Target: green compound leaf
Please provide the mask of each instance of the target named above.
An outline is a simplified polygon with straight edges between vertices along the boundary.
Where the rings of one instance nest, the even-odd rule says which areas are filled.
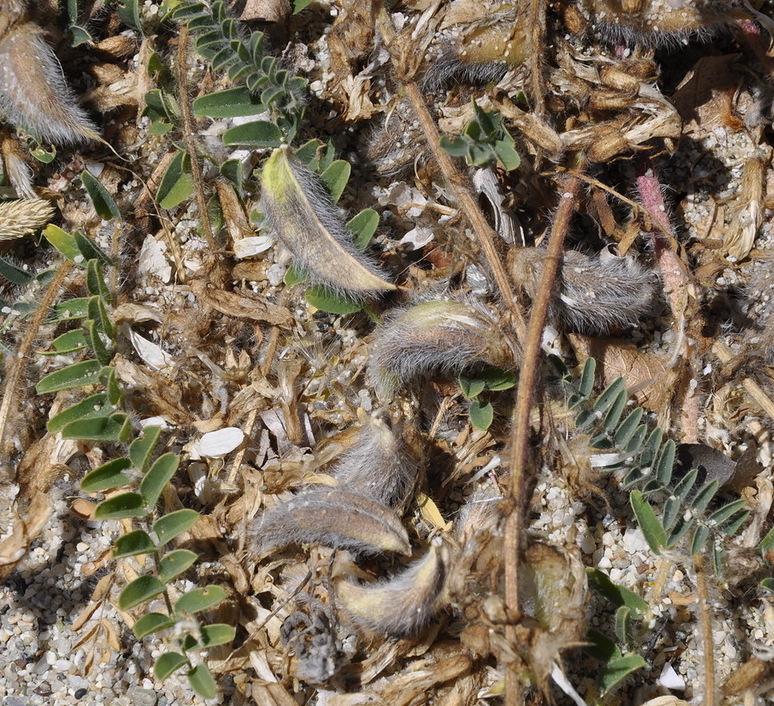
[[[197,553],[184,549],[177,549],[162,557],[159,563],[159,578],[162,582],[167,583],[174,578],[184,572],[193,565],[198,558]]]
[[[134,466],[143,473],[145,473],[150,463],[151,455],[159,438],[161,432],[161,428],[157,426],[149,426],[144,429],[142,437],[133,441],[130,445],[129,450],[129,458]]]
[[[84,261],[87,262],[93,259],[99,260],[104,264],[109,266],[113,264],[109,256],[100,249],[96,244],[80,231],[74,231],[73,237]]]
[[[161,180],[156,196],[159,206],[166,209],[172,209],[184,202],[192,195],[194,188],[193,178],[190,172],[190,159],[187,152],[178,151],[167,168]]]
[[[33,281],[35,275],[18,267],[4,258],[0,258],[0,276],[12,284],[23,286]]]
[[[95,321],[89,320],[84,325],[84,331],[87,343],[97,360],[104,366],[108,366],[113,357],[113,352],[108,350],[104,341],[101,336]]]
[[[369,208],[362,211],[347,222],[347,228],[354,234],[353,242],[358,249],[363,250],[368,246],[376,231],[380,220],[379,215],[375,210]]]
[[[188,660],[184,655],[174,652],[165,652],[157,660],[154,666],[154,674],[160,681],[164,680],[176,671],[183,666],[188,664]]]
[[[174,611],[176,615],[187,614],[193,614],[210,608],[224,600],[226,596],[226,592],[221,586],[215,585],[210,585],[205,587],[193,589],[180,597],[174,607]]]
[[[165,545],[175,537],[187,531],[195,525],[201,515],[197,512],[190,509],[182,509],[168,514],[160,518],[153,525],[152,530],[156,535],[159,547]]]
[[[492,405],[488,402],[482,403],[475,399],[471,404],[469,410],[469,414],[472,425],[476,428],[482,430],[487,430],[491,425],[494,414]]]
[[[157,548],[151,537],[143,530],[135,530],[124,535],[118,538],[114,544],[113,553],[113,558],[119,558],[155,552]]]
[[[111,302],[111,296],[104,277],[101,261],[97,259],[92,259],[87,262],[87,275],[86,279],[88,292],[93,295],[99,296],[109,303]]]
[[[334,203],[338,202],[349,180],[351,172],[351,164],[345,160],[336,160],[329,165],[320,175],[321,180],[330,193]]]
[[[127,610],[142,604],[163,593],[166,589],[165,585],[154,576],[144,575],[139,577],[127,585],[120,593],[118,599],[118,605],[121,610]]]
[[[464,374],[460,374],[458,378],[458,383],[460,390],[465,398],[469,399],[473,399],[483,392],[486,386],[486,382],[483,380],[478,378],[470,377]]]
[[[642,656],[635,654],[614,658],[603,665],[600,671],[600,677],[599,681],[601,689],[601,696],[606,695],[628,676],[634,672],[646,666],[646,662]]]
[[[774,578],[768,577],[760,581],[759,586],[767,591],[774,593]]]
[[[164,488],[169,482],[177,470],[180,460],[178,456],[172,453],[167,453],[158,458],[153,464],[141,482],[140,487],[140,492],[144,499],[149,510],[154,508]]]
[[[84,170],[81,174],[81,180],[91,200],[98,215],[104,220],[110,220],[114,218],[120,219],[121,215],[117,205],[113,198],[99,180],[91,174],[88,170]]]
[[[319,310],[334,314],[345,315],[356,313],[363,308],[361,303],[350,297],[344,294],[336,294],[329,289],[322,285],[315,285],[308,288],[305,294],[306,301],[312,306]]]
[[[74,329],[63,334],[55,338],[51,343],[51,350],[43,351],[39,351],[40,354],[46,356],[66,354],[79,351],[87,347],[84,331],[80,329]]]
[[[36,394],[44,394],[99,383],[99,374],[103,367],[98,360],[88,360],[68,366],[45,376],[36,385]]]
[[[257,115],[265,111],[266,107],[244,87],[239,87],[204,95],[194,100],[192,106],[194,114],[198,116],[204,116],[216,119],[224,118],[241,117]]]
[[[667,538],[666,533],[662,525],[649,502],[645,498],[642,492],[636,490],[631,492],[630,497],[631,504],[636,517],[646,539],[652,551],[656,554],[660,554],[661,550],[667,546]]]
[[[502,391],[511,389],[515,386],[518,379],[516,375],[513,371],[505,370],[492,366],[487,366],[477,377],[485,383],[486,389],[493,391]]]
[[[53,247],[59,251],[65,258],[74,262],[81,263],[85,261],[73,236],[55,225],[49,224],[42,232],[43,235]]]
[[[136,621],[133,627],[133,631],[138,639],[142,639],[144,637],[175,625],[176,621],[165,614],[155,612],[151,612],[143,616]]]
[[[132,478],[122,472],[132,466],[131,462],[128,458],[120,457],[103,464],[86,475],[81,482],[81,490],[86,493],[93,493],[102,492],[126,485],[132,483]]]
[[[700,553],[704,547],[709,537],[710,531],[708,527],[704,525],[700,525],[696,527],[691,543],[690,554],[694,556]]]
[[[108,417],[97,417],[78,420],[70,423],[63,427],[61,431],[62,437],[66,439],[72,439],[96,441],[126,443],[131,436],[131,422],[129,416],[124,413],[115,413]]]
[[[600,570],[595,568],[587,568],[586,571],[589,583],[592,588],[597,591],[616,606],[626,606],[636,613],[642,615],[648,611],[648,604],[642,597],[630,590],[617,584],[613,583],[607,574]]]
[[[80,402],[67,408],[50,419],[47,424],[47,430],[52,433],[58,432],[71,423],[81,420],[96,417],[103,417],[108,415],[113,412],[115,408],[109,403],[106,393],[102,392],[88,397]]]
[[[226,130],[222,137],[223,143],[228,146],[233,145],[237,145],[268,148],[276,148],[281,146],[283,142],[283,134],[276,124],[266,121],[256,121],[240,125]]]
[[[99,504],[95,510],[94,517],[101,520],[130,518],[135,517],[141,517],[147,514],[142,497],[137,493],[123,493],[123,494],[110,498]]]
[[[217,694],[217,685],[207,666],[203,664],[199,664],[187,673],[188,680],[196,694],[205,699],[213,699]]]
[[[200,630],[201,633],[200,646],[204,648],[208,648],[223,644],[231,643],[235,639],[236,630],[233,626],[221,623],[202,626]]]
[[[297,14],[314,2],[314,0],[293,0],[293,14]]]

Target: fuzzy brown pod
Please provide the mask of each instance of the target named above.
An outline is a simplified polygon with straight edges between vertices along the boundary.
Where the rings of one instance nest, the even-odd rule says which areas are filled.
[[[496,320],[489,311],[479,304],[460,301],[438,300],[416,304],[392,316],[376,333],[369,361],[368,376],[381,399],[388,399],[397,391],[418,378],[430,375],[446,375],[460,372],[464,367],[476,362],[484,362],[501,368],[514,368],[518,354],[509,343],[507,337],[499,335],[499,328]]]
[[[275,149],[264,165],[261,176],[261,201],[262,209],[271,228],[293,255],[295,265],[313,280],[334,290],[357,297],[397,289],[394,285],[382,278],[376,266],[354,246],[352,236],[318,176],[292,155],[288,147]]]
[[[263,555],[274,549],[303,544],[317,544],[338,549],[346,549],[357,555],[364,555],[393,552],[409,555],[411,550],[407,534],[395,512],[387,507],[355,493],[349,493],[339,489],[325,489],[313,488],[305,491],[265,512],[254,521],[251,532],[255,554]]]
[[[0,7],[0,110],[8,122],[27,131],[40,140],[61,143],[79,143],[99,138],[96,128],[78,104],[72,91],[68,85],[54,51],[44,39],[43,30],[32,21],[31,14],[32,7],[26,3],[13,0]]]
[[[423,557],[415,561],[407,568],[393,577],[370,585],[364,585],[343,581],[337,582],[336,589],[339,602],[349,618],[359,629],[394,636],[414,635],[427,625],[444,603],[441,598],[449,555],[441,539],[436,539]]]
[[[774,24],[770,18],[754,10],[746,0],[579,0],[578,6],[606,38],[612,41],[651,46],[676,46],[691,35],[706,39],[722,26],[738,20],[755,19],[771,34]]]
[[[627,329],[637,325],[639,319],[652,313],[656,304],[658,279],[654,272],[646,268],[630,257],[620,257],[608,253],[603,256],[589,256],[574,250],[567,250],[564,255],[549,313],[551,321],[562,331],[597,336],[609,335],[613,332]],[[545,253],[539,248],[512,249],[509,255],[509,268],[513,280],[532,300],[536,296],[541,277]]]

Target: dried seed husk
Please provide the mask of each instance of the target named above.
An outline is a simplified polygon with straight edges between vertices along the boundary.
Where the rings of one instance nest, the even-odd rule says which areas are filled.
[[[275,150],[264,165],[261,178],[262,192],[262,209],[270,226],[293,255],[295,265],[309,276],[312,281],[357,297],[396,289],[395,285],[383,279],[375,265],[354,246],[352,235],[321,182],[319,177],[293,156],[289,148],[283,147]]]
[[[33,232],[49,222],[56,210],[48,201],[41,199],[26,199],[0,203],[0,241],[20,238]]]
[[[503,368],[512,368],[515,364],[515,353],[499,330],[495,319],[481,306],[464,302],[439,300],[417,304],[395,315],[377,332],[369,361],[368,375],[380,398],[387,399],[399,389],[420,376],[431,374],[446,374],[459,372],[467,365],[477,362],[483,362]]]
[[[358,555],[365,555],[391,551],[410,555],[410,544],[405,530],[393,510],[360,495],[337,489],[315,489],[305,491],[267,511],[255,521],[252,530],[256,553],[262,555],[273,549],[300,544],[317,544],[338,549],[346,549]]]
[[[406,569],[392,578],[369,585],[360,585],[345,581],[338,582],[336,588],[339,601],[345,612],[356,626],[361,629],[393,636],[413,635],[423,628],[442,606],[438,599],[442,592],[446,570],[446,552],[440,541],[431,545],[425,556],[414,562]]]

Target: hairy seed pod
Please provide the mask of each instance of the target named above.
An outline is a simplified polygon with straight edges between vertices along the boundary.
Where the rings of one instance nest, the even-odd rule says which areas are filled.
[[[318,177],[290,153],[290,148],[284,147],[275,150],[264,165],[261,181],[262,191],[262,208],[272,229],[294,256],[294,263],[314,281],[337,291],[359,296],[397,289],[394,285],[381,278],[378,269],[354,246],[352,234],[347,229],[344,221]]]
[[[60,65],[52,49],[44,39],[42,30],[32,22],[26,20],[21,3],[13,2],[0,10],[0,111],[10,123],[27,131],[39,140],[60,143],[77,143],[99,138],[97,131],[83,110],[77,105],[74,95],[66,82]]]
[[[420,463],[416,453],[409,446],[406,436],[411,431],[403,427],[398,434],[384,421],[375,416],[368,420],[359,432],[354,444],[341,455],[329,473],[338,481],[338,486],[344,491],[361,495],[377,503],[394,508],[398,515],[402,514],[411,500],[418,481]]]
[[[757,19],[771,34],[774,24],[771,19],[754,10],[746,0],[580,0],[579,5],[582,12],[587,15],[608,39],[629,44],[641,43],[650,46],[662,46],[676,44],[693,35],[703,38],[710,37],[713,31],[736,20]]]
[[[640,317],[648,315],[653,310],[657,293],[657,279],[654,273],[632,259],[610,255],[592,257],[569,249],[564,255],[549,313],[552,322],[563,331],[598,336],[607,335],[636,325]],[[545,254],[543,250],[536,248],[514,249],[509,255],[509,265],[514,282],[521,286],[530,298],[535,298],[540,281]]]
[[[257,554],[264,555],[270,550],[303,543],[327,546],[338,549],[346,549],[357,555],[366,555],[387,552],[410,554],[410,546],[407,534],[399,519],[393,510],[360,495],[330,488],[320,489],[314,488],[305,491],[265,512],[254,523],[251,531]]]
[[[497,323],[483,307],[458,301],[430,301],[415,305],[394,316],[377,332],[369,360],[368,375],[380,398],[388,399],[399,389],[418,377],[425,375],[458,373],[467,365],[477,362],[483,362],[505,368],[513,368],[516,355],[503,336],[499,335]]]
[[[446,548],[437,539],[422,558],[414,562],[401,573],[389,579],[370,585],[361,585],[343,581],[337,583],[336,588],[339,601],[347,615],[358,628],[393,636],[401,636],[414,634],[423,629],[442,606],[439,598],[442,593],[447,566]]]
[[[423,85],[430,90],[438,89],[451,80],[474,84],[482,84],[501,79],[509,68],[521,65],[527,57],[526,25],[513,3],[485,0],[456,0],[449,5],[442,27],[459,27],[459,37],[441,53],[423,79]]]

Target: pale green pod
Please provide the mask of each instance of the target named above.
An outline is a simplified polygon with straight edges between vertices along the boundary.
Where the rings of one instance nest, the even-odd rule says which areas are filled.
[[[272,229],[294,256],[294,264],[315,282],[356,297],[397,289],[394,285],[382,278],[376,266],[354,246],[352,235],[321,182],[319,177],[293,156],[289,148],[284,147],[275,150],[264,165],[261,178],[262,192],[262,209]]]

